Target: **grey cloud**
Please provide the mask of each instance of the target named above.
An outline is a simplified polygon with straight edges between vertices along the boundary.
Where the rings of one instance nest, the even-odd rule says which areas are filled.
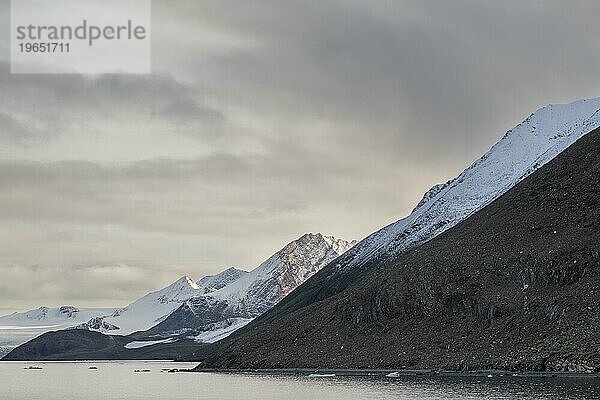
[[[51,306],[63,305],[65,299],[77,306],[104,306],[121,307],[127,305],[135,296],[139,296],[168,284],[174,271],[166,271],[158,268],[134,266],[120,264],[116,265],[81,266],[71,267],[45,267],[21,265],[0,266],[0,274],[3,278],[0,282],[0,303],[5,304],[10,303],[23,310],[31,308],[36,308],[42,305]],[[31,293],[33,289],[36,294],[36,302],[32,302]],[[23,288],[30,289],[25,292]]]
[[[253,266],[286,242],[307,231],[318,231],[356,240],[409,212],[427,188],[454,176],[527,115],[543,104],[598,96],[600,60],[597,20],[600,4],[591,0],[528,2],[518,0],[396,1],[324,0],[317,2],[288,0],[228,1],[154,0],[153,5],[153,76],[18,76],[0,72],[0,152],[5,159],[0,164],[0,265],[38,265],[51,271],[60,263],[68,277],[71,266],[129,262],[155,272],[163,264],[165,276],[176,278],[183,269],[212,272],[228,265]],[[146,286],[115,277],[115,285]],[[15,290],[25,296],[24,281]],[[70,298],[59,288],[54,295]]]
[[[371,186],[369,177],[359,166],[337,163],[324,157],[315,157],[299,147],[293,152],[285,145],[282,152],[270,156],[218,154],[195,160],[151,160],[120,165],[104,165],[90,162],[70,161],[48,163],[20,161],[0,162],[0,185],[9,188],[0,194],[0,218],[12,220],[22,218],[32,220],[66,221],[85,224],[114,224],[136,229],[173,233],[227,235],[232,233],[245,234],[267,229],[273,220],[280,218],[297,220],[303,212],[319,213],[319,207],[334,206],[342,197],[369,200],[376,192]]]
[[[222,128],[226,121],[225,116],[219,111],[200,102],[200,92],[178,82],[168,75],[144,76],[128,75],[124,76],[110,75],[89,78],[76,75],[12,75],[5,63],[0,65],[0,86],[4,92],[0,99],[1,116],[0,121],[1,138],[7,143],[41,145],[63,134],[69,133],[74,134],[83,130],[93,130],[102,136],[105,123],[101,118],[106,118],[124,125],[156,124],[162,122],[169,134],[186,134],[210,141],[226,133]]]
[[[10,115],[5,112],[0,112],[0,137],[4,138],[4,140],[18,143],[24,145],[36,139],[36,133],[33,129],[22,122],[18,121],[15,117]]]
[[[324,1],[314,4],[299,1],[217,2],[186,2],[187,15],[209,14],[237,34],[253,38],[256,46],[212,58],[203,57],[200,49],[186,48],[181,54],[194,54],[197,61],[192,68],[205,72],[196,77],[204,83],[218,82],[222,90],[234,91],[245,104],[250,104],[260,113],[273,112],[293,122],[318,118],[351,123],[361,128],[356,135],[337,130],[330,133],[340,140],[357,140],[368,130],[375,151],[383,153],[393,151],[402,156],[421,159],[430,152],[447,163],[466,157],[472,159],[489,147],[502,133],[537,107],[550,102],[562,102],[597,94],[595,74],[600,62],[595,43],[597,30],[588,21],[598,5],[588,2],[576,2],[566,10],[560,3],[469,1],[450,2],[430,1],[365,2],[345,1]],[[176,6],[163,11],[177,13]],[[201,27],[205,16],[197,24]]]

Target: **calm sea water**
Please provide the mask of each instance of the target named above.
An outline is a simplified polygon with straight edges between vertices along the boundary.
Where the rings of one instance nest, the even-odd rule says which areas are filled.
[[[249,399],[253,400],[282,399],[337,399],[342,400],[362,399],[417,399],[421,400],[440,399],[600,399],[600,378],[576,378],[566,379],[501,377],[493,378],[432,378],[428,377],[378,378],[312,378],[300,376],[262,376],[242,374],[188,373],[163,373],[162,368],[189,368],[194,364],[160,362],[34,363],[0,362],[0,399],[33,400],[83,400],[162,399],[166,400],[191,399]],[[31,365],[40,366],[42,370],[28,370],[23,368]],[[90,370],[88,366],[96,366],[98,370]],[[151,372],[133,372],[137,369]]]

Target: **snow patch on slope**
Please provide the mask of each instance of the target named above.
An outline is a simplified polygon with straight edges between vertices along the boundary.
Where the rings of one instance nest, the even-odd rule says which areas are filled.
[[[238,269],[234,267],[231,267],[226,270],[216,275],[205,276],[197,282],[198,286],[202,287],[205,293],[212,292],[221,289],[226,286],[242,277],[244,275],[249,273],[243,270]]]
[[[146,330],[160,322],[176,309],[184,302],[188,299],[202,294],[202,288],[191,279],[185,275],[172,284],[160,290],[148,294],[125,307],[117,310],[111,314],[79,326],[80,329],[87,329],[98,330],[106,333],[113,334],[126,335],[141,330]]]
[[[134,341],[127,343],[124,347],[124,348],[129,349],[137,349],[153,345],[155,344],[168,343],[172,342],[172,339],[162,339],[164,340],[146,341]]]
[[[224,338],[228,336],[235,331],[248,324],[253,319],[239,318],[231,318],[225,326],[217,327],[213,327],[209,329],[194,337],[193,337],[197,342],[204,343],[213,343]]]

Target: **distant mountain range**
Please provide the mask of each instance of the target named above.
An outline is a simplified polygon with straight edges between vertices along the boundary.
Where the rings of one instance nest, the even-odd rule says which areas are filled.
[[[31,339],[48,331],[65,329],[85,322],[93,318],[112,313],[114,309],[98,308],[100,309],[84,308],[78,308],[71,306],[63,306],[56,308],[40,307],[40,308],[21,313],[13,313],[0,318],[0,357],[6,354],[15,347]]]
[[[237,269],[232,267],[216,275],[204,277],[197,282],[188,277],[183,277],[165,288],[147,295],[105,317],[95,318],[75,328],[94,330],[111,334],[128,335],[136,332],[150,330],[143,335],[154,337],[195,336],[199,342],[211,342],[244,325],[270,308],[325,265],[345,252],[355,243],[317,233],[304,235],[288,244],[250,272]]]
[[[161,353],[172,343],[195,340],[175,355],[203,360],[201,366],[266,368],[299,367],[343,367],[374,368],[443,366],[459,369],[490,366],[540,367],[529,352],[517,353],[520,345],[501,332],[518,332],[503,319],[506,315],[524,325],[543,322],[539,315],[552,315],[551,321],[566,321],[555,316],[566,313],[554,290],[565,290],[565,282],[580,283],[582,265],[593,265],[598,253],[591,244],[596,236],[590,231],[597,208],[589,192],[598,193],[595,178],[586,176],[585,170],[594,171],[598,134],[581,137],[600,126],[600,98],[544,107],[509,132],[483,156],[456,178],[429,190],[410,215],[366,237],[352,248],[335,251],[336,241],[314,247],[308,239],[282,250],[249,274],[230,270],[228,278],[218,277],[215,284],[179,280],[166,296],[153,293],[142,302],[162,311],[152,314],[133,304],[116,314],[102,319],[106,326],[81,326],[106,331],[130,332],[140,321],[151,329],[129,335],[129,339],[110,345],[113,350],[127,345],[127,340],[148,341],[146,356],[154,346]],[[60,347],[50,352],[47,345],[77,334],[57,332],[44,335],[13,351],[8,359],[67,359],[85,354],[85,344],[91,341],[89,335],[68,348]],[[497,342],[510,343],[514,352],[530,358],[519,364],[510,358],[501,366],[496,352],[487,365],[481,360],[487,347],[506,349]],[[552,241],[576,267],[565,267],[565,257],[544,257],[548,250],[538,233],[549,234],[547,226],[560,228],[550,231]],[[572,211],[578,194],[588,202],[579,219]],[[581,235],[570,241],[565,235],[570,231]],[[541,290],[554,302],[545,306]],[[571,259],[581,248],[588,256]],[[290,251],[297,246],[313,250],[308,252]],[[582,294],[567,292],[569,302]],[[483,335],[489,343],[476,342],[477,335]],[[198,343],[221,340],[210,347]],[[556,285],[537,286],[538,280]],[[460,361],[460,353],[472,358]],[[495,334],[484,330],[493,325]],[[524,341],[521,346],[540,344]]]
[[[255,269],[249,272],[232,267],[214,276],[206,276],[195,283],[190,277],[183,277],[163,289],[150,293],[121,309],[78,309],[69,305],[54,309],[44,307],[23,313],[16,313],[0,318],[0,338],[5,328],[21,329],[25,327],[33,328],[31,337],[21,335],[6,344],[6,348],[20,344],[46,331],[60,329],[92,330],[114,335],[130,335],[137,332],[136,338],[143,337],[152,340],[167,338],[188,338],[192,336],[198,342],[211,342],[223,337],[252,320],[274,305],[329,262],[347,250],[355,243],[317,233],[304,235],[288,244]],[[185,325],[182,318],[186,318]]]
[[[356,243],[318,234],[307,234],[288,244],[252,271],[245,273],[239,273],[234,270],[228,270],[213,279],[219,284],[203,288],[205,294],[191,297],[163,321],[146,332],[146,336],[165,338],[179,336],[194,336],[197,342],[211,343],[224,337],[267,311],[322,268],[352,247]]]

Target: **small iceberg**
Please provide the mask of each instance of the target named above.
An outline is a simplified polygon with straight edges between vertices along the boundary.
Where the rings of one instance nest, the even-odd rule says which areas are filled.
[[[308,375],[309,378],[319,378],[330,377],[334,377],[337,375],[333,374],[323,374],[313,373]]]
[[[391,378],[396,378],[400,377],[400,373],[398,372],[391,372],[386,375],[386,377]]]

